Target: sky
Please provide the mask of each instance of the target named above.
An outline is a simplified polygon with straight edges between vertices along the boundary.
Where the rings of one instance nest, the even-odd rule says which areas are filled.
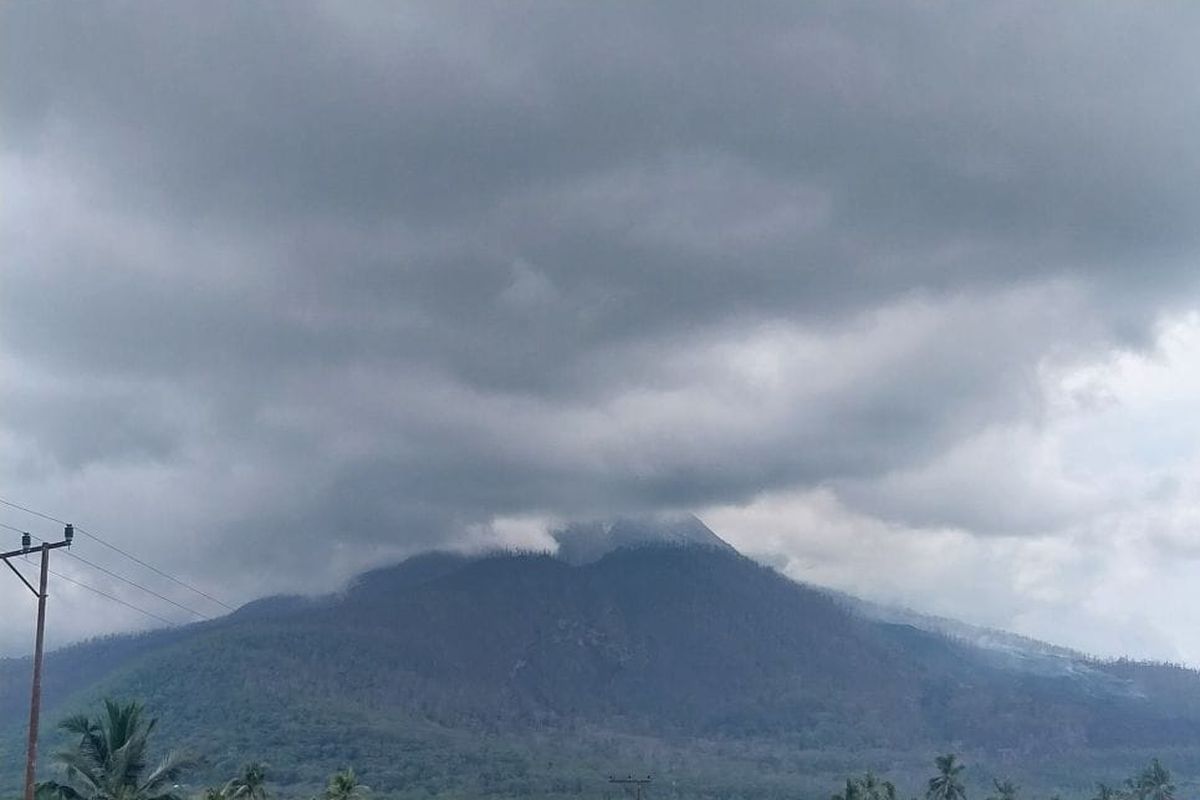
[[[620,514],[694,512],[739,549],[805,581],[1103,654],[1200,663],[1200,150],[1200,6],[1189,3],[536,3],[3,3],[0,16],[0,497],[74,523],[232,606],[269,593],[332,591],[360,570],[433,548],[549,547],[555,524]],[[60,580],[52,584],[50,642],[141,628],[155,621]],[[207,615],[223,609],[82,536],[74,553]],[[33,600],[13,576],[0,581],[0,655],[30,652]],[[54,570],[176,621],[188,613],[58,553]],[[59,525],[4,506],[0,523],[52,538]]]

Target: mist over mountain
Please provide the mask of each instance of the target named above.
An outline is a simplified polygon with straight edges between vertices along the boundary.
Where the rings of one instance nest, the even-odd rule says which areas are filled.
[[[558,545],[557,557],[571,564],[580,565],[595,561],[615,550],[648,545],[665,545],[696,546],[735,552],[734,548],[722,539],[695,516],[690,515],[627,517],[569,524],[554,531],[552,535]]]
[[[874,610],[843,596],[797,583],[740,555],[694,518],[656,523],[638,519],[568,526],[559,533],[560,553],[471,556],[434,552],[361,575],[335,596],[265,598],[209,623],[82,643],[53,653],[46,660],[44,717],[52,722],[107,695],[143,700],[161,718],[167,740],[206,757],[198,780],[221,776],[251,756],[275,765],[274,779],[291,792],[307,791],[332,769],[352,763],[379,792],[405,796],[448,791],[506,796],[587,794],[610,771],[652,771],[686,794],[776,796],[831,790],[838,770],[865,762],[916,775],[933,753],[954,750],[975,756],[977,783],[1017,769],[1025,785],[1066,789],[1126,768],[1151,751],[1171,754],[1183,779],[1200,774],[1200,674],[1176,667],[1095,660],[1041,643]],[[15,786],[29,661],[9,658],[0,668],[0,788]]]

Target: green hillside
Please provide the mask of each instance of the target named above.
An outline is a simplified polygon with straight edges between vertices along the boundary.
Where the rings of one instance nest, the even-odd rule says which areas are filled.
[[[545,555],[504,555],[473,559],[434,553],[361,576],[344,594],[315,600],[272,597],[208,624],[81,644],[47,658],[46,719],[89,707],[102,696],[139,699],[163,720],[163,739],[205,758],[196,784],[227,776],[249,757],[265,760],[285,793],[308,793],[340,766],[353,765],[366,783],[385,795],[597,796],[610,772],[650,772],[659,776],[658,794],[760,797],[828,796],[841,776],[867,766],[918,781],[933,753],[956,749],[975,765],[967,778],[984,787],[995,774],[1016,775],[1024,785],[1081,794],[1096,780],[1117,780],[1155,753],[1169,760],[1185,786],[1200,773],[1200,675],[1176,668],[1031,657],[1018,664],[946,635],[862,617],[832,595],[797,584],[732,552],[706,547],[645,547],[619,550],[590,563],[575,566]],[[0,787],[16,787],[27,662],[0,661]]]

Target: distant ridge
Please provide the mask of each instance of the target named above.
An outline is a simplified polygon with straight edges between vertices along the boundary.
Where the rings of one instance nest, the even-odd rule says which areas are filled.
[[[269,597],[206,623],[88,642],[47,654],[43,712],[48,721],[86,709],[105,696],[142,700],[163,722],[163,742],[204,756],[193,786],[228,779],[249,756],[271,763],[273,779],[290,797],[313,796],[331,771],[352,763],[385,800],[421,800],[440,793],[456,796],[574,800],[591,795],[612,764],[640,768],[678,784],[681,797],[769,800],[823,796],[852,769],[913,763],[908,783],[924,779],[930,753],[959,752],[980,768],[974,788],[986,791],[991,774],[1009,776],[1031,791],[1058,791],[1077,779],[1118,780],[1154,755],[1169,755],[1182,787],[1200,778],[1200,672],[1134,662],[1099,662],[1038,642],[863,604],[801,583],[741,555],[695,518],[627,520],[566,526],[558,553],[427,554],[363,574],[338,593],[316,598]],[[0,659],[0,797],[16,794],[28,684],[28,659]],[[53,752],[62,735],[46,727],[46,752]],[[1081,797],[1093,787],[1086,783],[1063,795]]]
[[[656,544],[698,546],[734,553],[738,552],[694,515],[619,517],[614,519],[572,523],[552,533],[559,546],[557,558],[577,566],[594,562],[617,550]]]

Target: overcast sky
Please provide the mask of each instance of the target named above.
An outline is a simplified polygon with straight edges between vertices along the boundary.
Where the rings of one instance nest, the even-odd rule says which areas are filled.
[[[329,590],[360,569],[432,547],[546,546],[554,521],[622,513],[693,510],[733,544],[800,579],[1099,652],[1200,662],[1200,51],[1200,6],[1189,3],[452,3],[4,3],[0,17],[0,496],[77,523],[234,605],[268,592]],[[53,642],[142,626],[147,619],[58,581],[50,610]],[[32,600],[13,577],[0,579],[0,654],[30,651]],[[210,614],[221,610],[83,539],[76,552]],[[55,569],[177,620],[186,614],[57,555]],[[0,522],[51,537],[56,525],[4,508]]]

